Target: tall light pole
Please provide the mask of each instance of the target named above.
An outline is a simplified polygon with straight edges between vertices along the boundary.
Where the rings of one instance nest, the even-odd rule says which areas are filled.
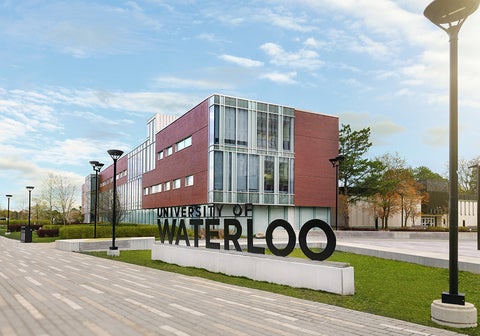
[[[116,215],[116,170],[117,160],[122,156],[123,152],[124,151],[113,149],[107,151],[113,160],[114,164],[113,177],[113,202],[112,209],[113,207],[112,218],[112,245],[109,250],[108,254],[114,256],[118,256],[119,254],[118,247],[115,246],[115,237]]]
[[[476,168],[477,176],[476,181],[476,185],[477,205],[477,213],[476,211],[477,219],[477,250],[480,250],[480,213],[479,215],[480,207],[480,163],[476,163],[478,164],[468,167],[471,168]]]
[[[96,238],[97,217],[98,199],[99,192],[98,188],[99,188],[98,175],[101,169],[104,165],[104,164],[97,161],[92,161],[88,162],[90,163],[92,167],[95,172],[95,191],[94,212],[94,238]]]
[[[336,157],[328,160],[333,164],[331,165],[335,168],[336,176],[336,190],[335,217],[335,229],[338,230],[338,198],[339,190],[338,186],[339,174],[339,168],[341,163],[344,159],[345,158],[343,155],[339,155]]]
[[[10,232],[9,223],[10,225],[10,213],[9,215],[10,207],[10,199],[14,196],[10,194],[8,194],[6,195],[7,201],[7,231],[5,232]]]
[[[458,57],[458,34],[460,29],[468,16],[474,12],[479,6],[478,0],[435,0],[426,7],[424,13],[425,17],[448,34],[450,39],[450,80],[449,145],[449,226],[449,271],[450,283],[449,292],[442,293],[442,303],[465,306],[465,295],[458,293]],[[442,306],[435,301],[432,305],[432,318],[436,323],[444,324],[442,315],[449,309]],[[446,321],[451,325],[456,325],[463,326],[465,323],[458,321]],[[450,316],[447,320],[450,318],[453,320],[452,314],[445,314]],[[475,327],[476,325],[476,308],[475,310]]]
[[[31,219],[31,193],[34,188],[34,186],[26,186],[27,191],[28,189],[29,195],[29,202],[28,221],[28,225],[27,232],[25,232],[25,241],[23,242],[30,243],[32,242]]]

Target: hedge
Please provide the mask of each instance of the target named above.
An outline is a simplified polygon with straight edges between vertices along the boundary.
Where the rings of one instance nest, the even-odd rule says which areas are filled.
[[[133,225],[124,224],[116,226],[116,237],[154,237],[159,238],[159,233],[157,225]],[[59,237],[62,239],[79,239],[92,238],[94,233],[94,225],[86,224],[84,225],[79,225],[59,226]],[[112,229],[111,225],[97,225],[96,236],[98,238],[112,238]]]

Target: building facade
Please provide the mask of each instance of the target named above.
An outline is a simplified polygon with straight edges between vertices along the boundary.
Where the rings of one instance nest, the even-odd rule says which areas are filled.
[[[192,209],[205,209],[214,206],[223,212],[215,215],[236,217],[244,225],[246,220],[241,214],[245,209],[245,204],[252,204],[251,216],[256,233],[264,232],[269,223],[276,219],[285,219],[297,230],[309,219],[318,218],[330,223],[331,211],[335,208],[336,190],[335,172],[328,159],[338,156],[338,117],[303,111],[290,107],[216,94],[209,97],[175,120],[161,115],[154,116],[147,124],[149,132],[145,142],[118,160],[117,165],[117,189],[120,196],[120,204],[126,211],[125,222],[147,223],[156,224],[158,209],[185,207]],[[113,187],[113,165],[103,170],[100,175],[100,192],[104,193]],[[182,215],[190,217],[198,214],[196,212]]]

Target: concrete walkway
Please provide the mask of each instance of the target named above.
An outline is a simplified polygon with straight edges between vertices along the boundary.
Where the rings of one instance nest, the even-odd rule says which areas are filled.
[[[337,239],[337,246],[336,250],[341,251],[374,256],[384,258],[415,263],[427,266],[445,268],[449,268],[449,247],[448,234],[430,234],[420,235],[416,234],[409,238],[405,237],[401,234],[397,235],[388,236],[379,232],[360,233],[336,231]],[[477,250],[476,232],[475,234],[459,234],[458,249],[459,270],[480,274],[480,250]]]
[[[261,291],[233,286],[193,277],[189,277],[105,259],[54,249],[52,244],[26,244],[0,237],[0,334],[5,335],[184,335],[293,335],[419,335],[459,335],[451,332],[318,303],[293,298]]]

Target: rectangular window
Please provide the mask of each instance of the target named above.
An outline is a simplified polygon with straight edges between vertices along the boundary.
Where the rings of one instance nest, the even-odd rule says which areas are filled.
[[[225,107],[225,144],[235,144],[236,142],[236,108],[232,107]]]
[[[247,161],[248,155],[246,154],[239,154],[241,153],[237,154],[237,191],[247,191]]]
[[[218,151],[214,151],[214,190],[223,190],[223,152]]]
[[[288,151],[292,150],[291,142],[292,136],[292,119],[294,118],[288,117],[283,117],[283,150],[288,150]]]
[[[274,167],[274,157],[270,156],[266,156],[264,162],[264,192],[274,192],[274,183],[275,179],[274,172],[275,172]]]
[[[176,150],[179,151],[180,151],[190,146],[191,146],[192,142],[192,138],[191,136],[187,138],[186,138],[181,141],[179,141],[176,145]]]
[[[226,190],[231,191],[232,191],[232,172],[233,168],[232,163],[232,159],[233,153],[229,152],[226,152],[225,155],[226,155],[225,166],[226,178],[227,176],[226,184],[227,182]]]
[[[269,116],[268,125],[268,149],[273,150],[277,150],[278,148],[277,144],[278,140],[278,116],[274,114],[270,114]]]
[[[257,115],[257,147],[260,148],[266,149],[267,147],[267,115],[266,113],[258,112]]]
[[[243,146],[247,146],[248,144],[248,111],[244,109],[238,109],[238,139],[237,144]]]
[[[164,184],[164,189],[165,191],[169,191],[170,189],[170,181],[166,182]]]
[[[157,193],[161,192],[162,186],[161,184],[158,184],[151,187],[151,193]]]
[[[255,192],[259,190],[259,156],[257,155],[250,155],[249,159],[249,163],[248,167],[249,171],[249,191],[255,191]]]
[[[194,182],[194,178],[193,175],[191,175],[186,177],[185,178],[185,186],[193,186]]]
[[[157,155],[157,159],[159,160],[163,159],[164,155],[163,149],[162,151],[158,152]]]
[[[169,156],[173,154],[173,147],[171,146],[167,148],[166,151],[166,156]]]
[[[214,127],[214,142],[215,144],[219,144],[220,132],[219,130],[220,126],[220,109],[218,105],[215,105],[214,108],[214,121],[213,119]]]
[[[287,158],[279,158],[279,192],[282,193],[289,193],[289,159]]]
[[[181,179],[175,179],[173,182],[173,189],[179,189],[181,185]]]

